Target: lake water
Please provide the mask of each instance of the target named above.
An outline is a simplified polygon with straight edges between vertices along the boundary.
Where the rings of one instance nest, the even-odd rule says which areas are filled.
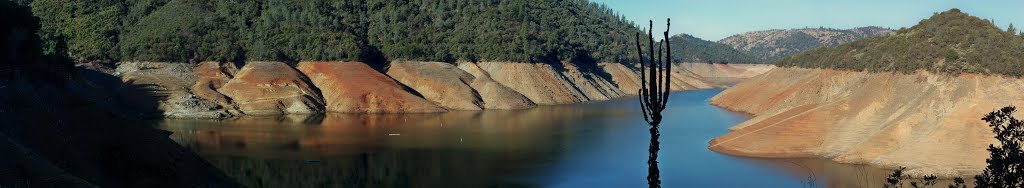
[[[192,120],[163,120],[156,123],[159,128],[176,132],[171,136],[181,144],[194,150],[210,162],[240,182],[251,187],[617,187],[646,187],[649,128],[642,119],[635,97],[623,99],[570,105],[548,106],[524,110],[461,111],[438,114],[337,114],[246,118],[224,121]],[[816,187],[876,187],[882,184],[886,171],[861,165],[844,165],[816,159],[757,159],[737,157],[716,153],[707,149],[707,144],[712,138],[728,133],[727,128],[750,118],[709,105],[708,100],[722,90],[702,90],[672,93],[661,130],[660,168],[664,187],[805,187],[810,176]]]

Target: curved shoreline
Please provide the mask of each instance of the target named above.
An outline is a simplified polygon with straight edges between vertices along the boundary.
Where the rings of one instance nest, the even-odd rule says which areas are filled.
[[[850,164],[867,164],[885,168],[908,167],[907,173],[913,175],[936,175],[942,177],[966,176],[978,174],[985,168],[985,160],[988,156],[987,146],[995,141],[988,127],[980,119],[985,113],[1003,106],[1024,101],[1024,95],[1019,94],[1024,88],[1024,80],[999,76],[967,75],[952,76],[920,72],[911,74],[895,73],[875,73],[821,69],[777,68],[760,76],[746,80],[712,98],[711,104],[733,111],[754,114],[753,118],[730,128],[731,132],[709,142],[708,149],[732,155],[762,157],[817,157]]]

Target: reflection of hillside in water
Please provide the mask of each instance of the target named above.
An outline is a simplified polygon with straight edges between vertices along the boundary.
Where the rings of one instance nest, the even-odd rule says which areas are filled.
[[[411,185],[431,187],[490,186],[503,181],[493,178],[522,173],[527,169],[549,164],[563,153],[565,147],[573,147],[573,126],[587,125],[589,117],[628,116],[629,112],[622,112],[601,108],[581,108],[577,106],[549,106],[534,109],[509,111],[460,111],[438,114],[334,114],[301,116],[253,117],[221,122],[177,120],[168,120],[160,123],[160,127],[174,132],[174,140],[200,153],[213,164],[243,183],[253,187],[299,185],[308,186],[407,187]]]

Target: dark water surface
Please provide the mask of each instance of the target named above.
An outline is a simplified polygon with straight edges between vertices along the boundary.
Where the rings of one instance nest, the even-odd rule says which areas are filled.
[[[253,187],[646,187],[646,181],[649,133],[634,98],[570,105],[548,106],[524,110],[462,111],[439,114],[333,114],[305,116],[255,117],[224,121],[192,120],[164,120],[157,123],[159,128],[175,132],[173,138],[181,144],[196,151],[210,162],[243,184]],[[662,147],[660,158],[663,186],[668,187],[803,187],[812,173],[817,187],[875,187],[882,184],[885,171],[860,165],[845,165],[814,159],[750,159],[719,154],[706,149],[708,141],[728,132],[727,128],[750,118],[709,105],[708,100],[722,90],[704,90],[680,92],[672,94],[661,131]]]

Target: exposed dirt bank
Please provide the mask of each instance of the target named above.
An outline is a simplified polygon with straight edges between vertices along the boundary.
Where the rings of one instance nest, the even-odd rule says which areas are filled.
[[[1004,106],[1024,102],[1024,82],[1020,79],[991,76],[971,75],[949,76],[920,72],[913,74],[860,72],[794,68],[777,68],[759,76],[746,80],[714,97],[710,103],[718,106],[755,115],[752,119],[731,128],[733,132],[712,140],[709,148],[716,151],[736,155],[762,157],[822,157],[845,163],[864,163],[890,168],[905,166],[910,174],[919,175],[933,174],[943,176],[970,175],[980,173],[988,156],[987,146],[995,141],[986,123],[980,119],[986,113]]]
[[[224,84],[218,91],[231,98],[240,111],[246,114],[259,115],[290,114],[297,114],[323,112],[324,102],[320,94],[306,76],[284,63],[278,62],[249,62],[231,79]]]
[[[636,94],[640,85],[638,68],[615,63],[584,64],[562,63],[553,64],[504,62],[455,63],[431,62],[395,61],[382,73],[360,62],[302,62],[294,65],[278,62],[249,62],[240,67],[231,63],[204,62],[199,64],[148,62],[124,62],[106,70],[95,71],[117,76],[130,87],[115,88],[126,92],[117,99],[144,115],[173,118],[226,118],[241,115],[262,115],[331,112],[358,113],[408,113],[441,112],[452,110],[521,109],[544,105],[565,104],[605,100]],[[730,81],[751,77],[773,68],[769,65],[734,65],[681,63],[669,74],[675,91],[720,88]],[[152,106],[135,105],[155,102]],[[92,69],[102,69],[101,65]]]
[[[331,112],[354,113],[404,113],[445,112],[446,110],[426,100],[403,89],[403,86],[389,77],[375,70],[363,63],[355,62],[303,62],[298,64],[298,69],[307,75],[323,94],[326,104],[326,109]]]

